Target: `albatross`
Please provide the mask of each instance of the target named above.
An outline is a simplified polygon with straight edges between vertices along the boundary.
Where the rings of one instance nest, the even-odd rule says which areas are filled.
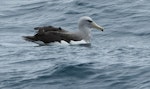
[[[59,42],[59,44],[62,40],[68,42],[66,43],[70,43],[72,41],[79,41],[83,40],[88,43],[90,43],[91,37],[91,32],[92,28],[95,28],[101,31],[103,31],[103,28],[97,24],[95,24],[97,23],[93,21],[92,18],[91,18],[87,16],[84,16],[80,18],[78,22],[78,30],[73,32],[65,30],[60,27],[47,26],[41,27],[36,27],[33,29],[38,31],[37,32],[35,35],[31,36],[23,36],[24,39],[31,42],[35,42],[36,43],[37,41],[41,41],[45,44],[56,42]]]

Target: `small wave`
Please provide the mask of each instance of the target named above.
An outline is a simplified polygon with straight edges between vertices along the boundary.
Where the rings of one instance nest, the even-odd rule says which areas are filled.
[[[27,64],[31,64],[36,63],[34,64],[39,63],[43,61],[49,61],[52,59],[49,58],[46,59],[42,59],[32,60],[27,60],[19,61],[11,63],[12,64],[20,64],[18,65],[22,64],[24,65]],[[55,59],[56,58],[51,58],[53,59],[51,60]]]
[[[136,33],[133,35],[140,36],[150,36],[150,32],[144,32],[140,33]]]
[[[23,7],[21,8],[28,7],[32,6],[30,7],[35,6],[42,5],[48,3],[45,1],[41,1],[39,2],[35,2],[27,4],[24,4],[17,6],[14,7],[20,7],[18,8]]]
[[[123,37],[126,36],[124,37],[129,36],[150,36],[150,32],[145,32],[147,31],[143,32],[139,32],[127,31],[113,31],[113,34],[112,32],[110,36],[112,36],[116,37],[121,36]]]
[[[71,65],[65,66],[63,65],[57,68],[56,69],[54,73],[52,73],[53,78],[61,78],[59,77],[67,78],[71,78],[69,77],[74,78],[79,78],[77,79],[87,78],[96,73],[96,70],[91,67],[93,64],[94,63],[82,63],[84,64]]]
[[[68,11],[64,14],[68,14],[72,15],[84,13],[84,12],[72,10]]]
[[[82,63],[84,64],[69,65],[58,65],[51,70],[52,69],[47,69],[43,71],[39,71],[44,73],[39,73],[43,75],[37,77],[36,79],[38,80],[45,79],[55,79],[64,78],[64,79],[68,78],[66,79],[71,78],[75,78],[80,79],[87,78],[96,73],[96,70],[92,68],[93,64],[94,63]]]
[[[75,4],[77,6],[85,6],[89,4],[86,2],[80,1],[76,1]]]
[[[59,0],[63,3],[70,3],[74,1],[75,0]]]
[[[42,1],[44,2],[40,1],[42,2],[34,2],[27,4],[26,2],[24,5],[24,3],[20,5],[13,6],[11,9],[5,10],[4,10],[2,15],[0,16],[3,18],[7,18],[12,17],[10,18],[15,17],[29,13],[34,10],[39,10],[43,8],[46,4],[48,2]]]
[[[6,86],[8,87],[17,88],[15,87],[20,88],[21,88],[27,85],[27,84],[31,85],[30,84],[32,85],[34,83],[38,84],[36,83],[45,84],[43,83],[53,84],[58,84],[64,82],[65,79],[75,78],[76,79],[83,79],[88,78],[93,75],[97,72],[97,70],[92,68],[92,66],[95,64],[93,63],[81,63],[83,64],[69,65],[58,65],[52,69],[50,68],[45,69],[32,73],[32,74],[36,76],[28,77],[23,77],[16,79],[16,81]],[[61,78],[63,81],[58,80]]]

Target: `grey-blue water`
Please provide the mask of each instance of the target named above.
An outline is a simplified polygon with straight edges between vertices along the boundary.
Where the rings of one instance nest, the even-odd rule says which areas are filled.
[[[0,0],[0,89],[150,89],[150,0]],[[77,21],[80,16],[89,16],[99,24],[105,28],[105,32],[102,32],[95,30],[92,31],[92,39],[91,46],[84,46],[77,45],[73,46],[65,45],[38,46],[37,44],[25,41],[22,38],[22,36],[27,35],[32,35],[36,32],[32,29],[37,26],[46,26],[50,25],[63,28],[71,31],[77,29]]]

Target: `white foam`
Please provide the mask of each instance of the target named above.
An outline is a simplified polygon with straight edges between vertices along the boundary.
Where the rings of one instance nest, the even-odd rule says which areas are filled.
[[[74,1],[75,0],[60,0],[61,3],[70,3]]]
[[[71,45],[65,41],[60,41],[62,42],[56,42],[50,43],[47,45]]]
[[[71,45],[75,45],[86,44],[90,44],[83,40],[80,41],[71,41],[70,43]]]

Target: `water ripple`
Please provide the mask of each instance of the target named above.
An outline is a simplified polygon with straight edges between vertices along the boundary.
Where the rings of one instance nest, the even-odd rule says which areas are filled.
[[[68,89],[149,89],[150,81],[149,77],[150,77],[149,67],[150,61],[150,44],[149,37],[150,33],[149,29],[150,13],[149,0],[116,0],[112,1],[108,0],[93,0],[89,1],[81,0],[26,0],[1,0],[0,7],[0,88],[3,89]],[[24,41],[21,36],[28,35],[33,35],[34,33],[33,28],[37,26],[42,26],[53,25],[59,27],[63,27],[64,29],[71,30],[78,29],[77,24],[78,18],[87,15],[92,17],[95,22],[99,24],[105,28],[104,32],[100,32],[92,29],[92,39],[90,45],[59,45],[39,46],[36,44]]]

